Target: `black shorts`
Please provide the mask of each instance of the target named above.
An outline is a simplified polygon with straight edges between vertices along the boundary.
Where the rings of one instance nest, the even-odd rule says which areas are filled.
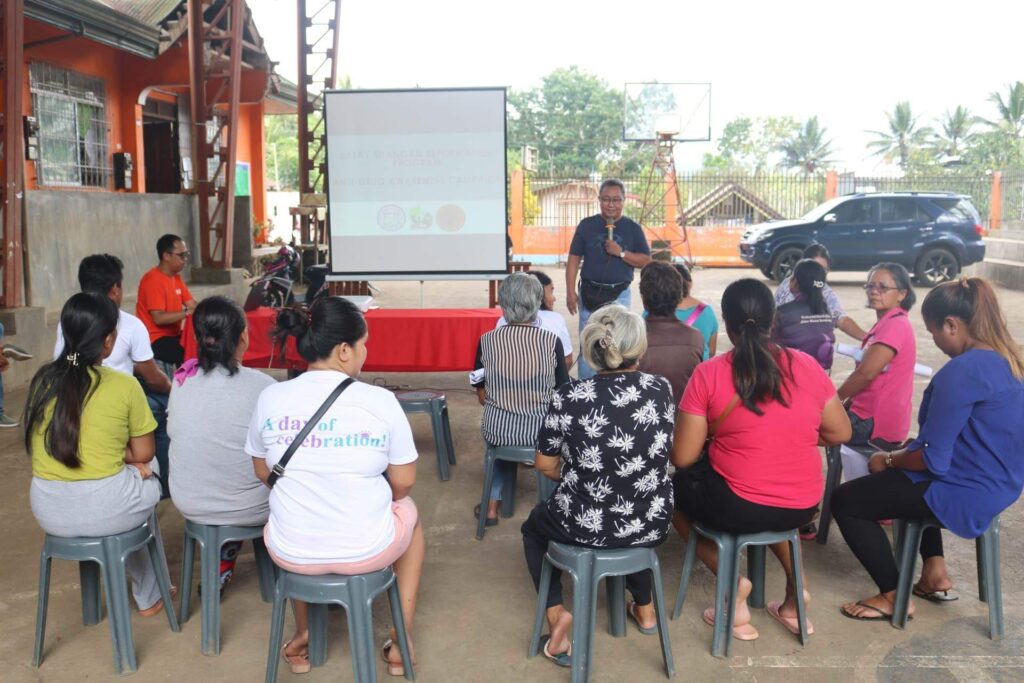
[[[772,531],[787,531],[803,527],[814,519],[818,509],[817,505],[804,509],[781,508],[757,504],[742,498],[732,491],[725,479],[710,466],[709,459],[705,457],[686,470],[677,470],[673,478],[675,508],[692,520],[704,523],[717,530],[745,534]]]

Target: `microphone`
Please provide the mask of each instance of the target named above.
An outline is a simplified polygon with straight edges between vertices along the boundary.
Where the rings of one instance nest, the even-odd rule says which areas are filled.
[[[607,239],[612,241],[613,237],[613,232],[615,228],[615,225],[613,221],[609,220],[606,225],[607,233]]]

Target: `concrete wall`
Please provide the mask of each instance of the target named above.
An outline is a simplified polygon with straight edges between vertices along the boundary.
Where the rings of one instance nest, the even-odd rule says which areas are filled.
[[[37,190],[26,192],[25,246],[29,255],[27,271],[28,305],[57,312],[69,296],[78,291],[77,270],[81,258],[94,253],[111,253],[124,261],[124,287],[126,298],[134,299],[141,274],[158,263],[155,248],[157,239],[163,234],[174,233],[184,238],[193,254],[198,252],[195,225],[196,200],[194,196],[169,194],[136,194]],[[189,274],[184,272],[186,283]]]

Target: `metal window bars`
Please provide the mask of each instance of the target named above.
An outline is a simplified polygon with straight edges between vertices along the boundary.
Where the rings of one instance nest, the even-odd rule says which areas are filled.
[[[42,186],[67,187],[107,187],[111,174],[109,159],[109,127],[106,116],[105,91],[102,80],[44,63],[36,62],[30,65],[30,89],[32,97],[32,109],[39,127],[39,158],[37,162],[38,183]]]

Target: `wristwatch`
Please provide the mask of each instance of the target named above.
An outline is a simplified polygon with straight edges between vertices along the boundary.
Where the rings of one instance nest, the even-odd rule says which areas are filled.
[[[893,453],[888,451],[885,455],[884,460],[886,468],[891,469],[895,468],[893,461]]]
[[[626,250],[623,249],[618,256],[619,256],[619,258],[624,260],[625,256]]]

